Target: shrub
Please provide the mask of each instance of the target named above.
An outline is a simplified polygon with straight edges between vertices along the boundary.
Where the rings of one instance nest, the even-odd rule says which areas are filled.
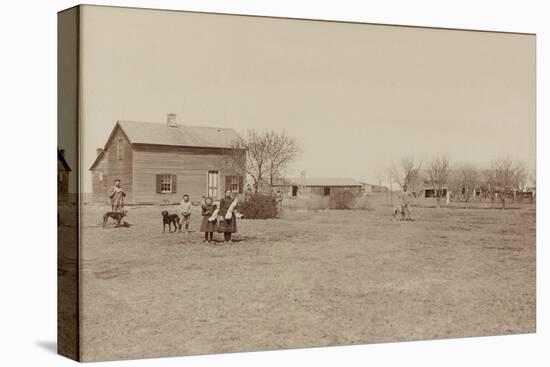
[[[251,194],[246,197],[244,202],[242,202],[239,211],[243,214],[245,219],[267,219],[276,218],[277,214],[277,202],[275,197],[271,195],[261,194]]]
[[[348,190],[344,191],[338,191],[333,193],[330,198],[329,205],[329,209],[353,209],[355,205],[356,197],[354,193]]]
[[[370,210],[369,200],[366,195],[362,195],[364,196],[357,197],[355,201],[354,206],[353,208],[359,210]]]

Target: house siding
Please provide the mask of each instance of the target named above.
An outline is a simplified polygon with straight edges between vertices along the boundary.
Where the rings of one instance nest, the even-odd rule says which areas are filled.
[[[237,175],[232,171],[221,166],[224,158],[224,149],[174,147],[162,146],[134,145],[133,160],[133,173],[134,203],[138,204],[179,203],[184,193],[189,194],[191,201],[199,201],[207,191],[207,181],[208,171],[219,171],[218,186],[218,199],[225,189],[225,176],[230,175]],[[162,174],[173,175],[177,176],[177,191],[173,193],[157,193],[156,176]]]
[[[92,171],[92,189],[94,201],[104,201],[108,202],[108,194],[112,186],[115,179],[120,179],[122,187],[127,194],[126,203],[133,203],[133,150],[129,141],[120,128],[118,128],[109,140],[105,149],[104,156]],[[121,143],[122,160],[118,156],[118,142],[120,139]],[[102,172],[102,181],[99,180]]]
[[[58,171],[58,194],[67,194],[69,190],[69,172],[64,170],[62,171]]]
[[[69,190],[69,176],[70,172],[66,169],[62,162],[58,159],[58,177],[57,175],[58,180],[57,185],[58,183],[58,194],[67,194]]]

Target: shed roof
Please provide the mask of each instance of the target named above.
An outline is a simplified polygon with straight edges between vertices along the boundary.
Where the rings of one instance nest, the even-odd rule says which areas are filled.
[[[309,186],[362,186],[360,182],[354,179],[350,178],[328,177],[305,177],[307,178],[299,177],[295,177],[293,178],[286,178],[281,182],[277,185],[283,186],[286,185]]]

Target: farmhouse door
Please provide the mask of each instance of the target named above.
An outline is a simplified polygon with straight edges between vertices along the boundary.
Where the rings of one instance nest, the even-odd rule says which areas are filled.
[[[208,196],[210,196],[214,198],[219,198],[219,172],[217,171],[210,171],[208,172],[207,185],[207,190]]]

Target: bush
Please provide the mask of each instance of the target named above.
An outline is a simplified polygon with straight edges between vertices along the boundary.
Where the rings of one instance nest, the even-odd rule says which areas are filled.
[[[353,208],[359,210],[370,210],[369,200],[366,195],[362,195],[362,196],[356,198]]]
[[[352,209],[355,207],[356,197],[354,193],[348,190],[344,191],[338,191],[332,194],[330,198],[329,205],[329,209]]]
[[[239,211],[243,214],[245,219],[271,219],[277,217],[277,202],[275,197],[271,195],[261,194],[251,194],[245,198],[245,202],[241,203]]]

